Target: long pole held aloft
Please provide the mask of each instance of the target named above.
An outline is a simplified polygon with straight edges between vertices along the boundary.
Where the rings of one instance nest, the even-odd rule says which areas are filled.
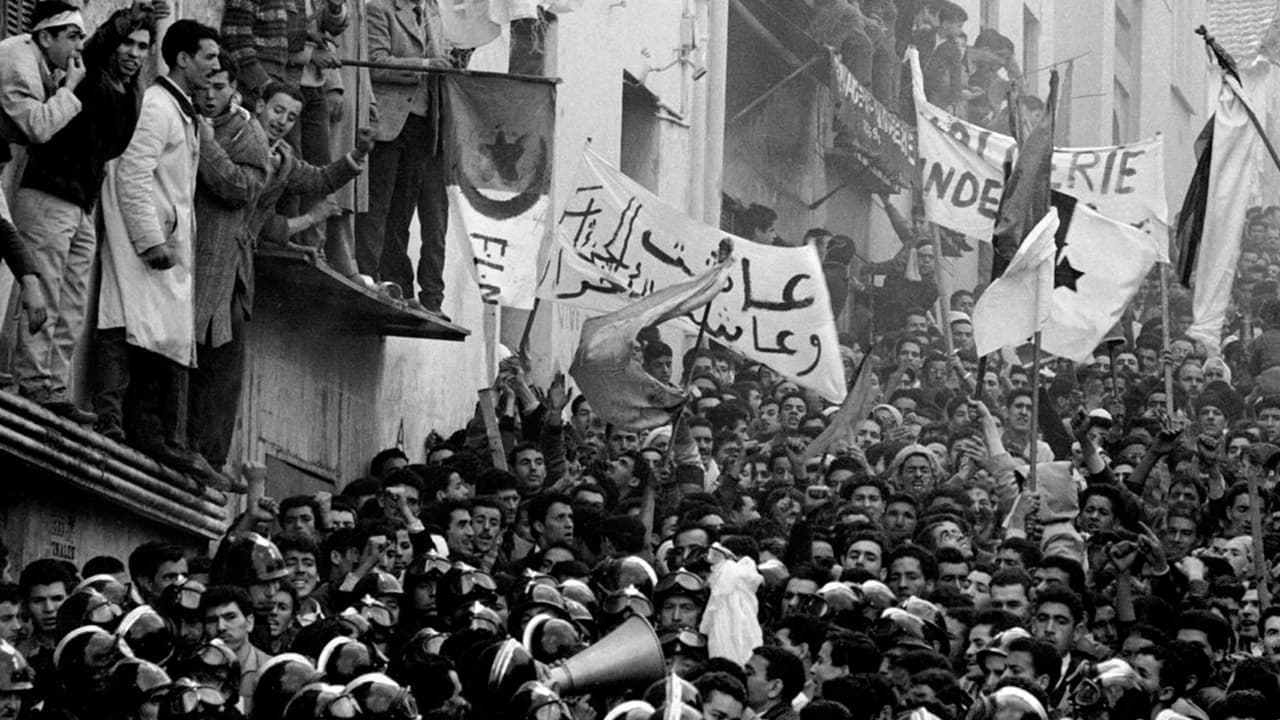
[[[1251,534],[1253,547],[1252,554],[1259,601],[1259,612],[1265,612],[1269,605],[1269,569],[1266,562],[1262,528],[1261,511],[1262,507],[1257,472],[1246,471],[1250,498]]]
[[[1031,381],[1032,405],[1028,436],[1028,456],[1029,462],[1028,485],[1028,491],[1034,493],[1037,487],[1038,419],[1040,400],[1040,363],[1042,332],[1038,330],[1034,334],[1033,345],[1032,374]]]
[[[1243,88],[1243,82],[1238,73],[1234,61],[1230,56],[1207,31],[1206,26],[1202,25],[1195,29],[1196,34],[1201,35],[1216,63],[1226,72],[1240,82],[1241,90],[1230,83],[1225,83],[1241,104],[1256,131],[1259,135],[1274,164],[1280,170],[1280,155],[1270,140],[1263,126],[1248,101],[1241,92]]]
[[[1160,272],[1162,343],[1162,352],[1168,352],[1171,341],[1169,328],[1170,320],[1170,315],[1168,295],[1168,264],[1159,264]],[[1173,377],[1173,368],[1167,364],[1163,367],[1164,379],[1164,387],[1166,398],[1166,412],[1171,418],[1174,412]]]
[[[949,361],[954,348],[954,343],[952,333],[948,319],[949,299],[944,297],[943,274],[941,265],[942,255],[942,250],[939,227],[935,224],[931,224],[931,237],[934,254],[933,273],[933,281],[938,290],[938,298],[936,302],[938,319],[945,342],[945,346]]]

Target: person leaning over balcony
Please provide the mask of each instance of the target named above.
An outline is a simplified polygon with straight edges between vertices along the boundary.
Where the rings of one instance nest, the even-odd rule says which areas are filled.
[[[370,73],[378,112],[377,143],[370,157],[369,211],[357,217],[357,260],[360,272],[398,285],[406,298],[413,298],[415,273],[408,255],[409,229],[416,206],[421,230],[422,250],[416,277],[421,289],[417,301],[427,311],[440,314],[444,290],[443,275],[448,210],[440,136],[440,90],[437,77],[414,68],[451,68],[445,46],[437,0],[371,0],[366,5],[369,58],[375,63],[405,66],[405,70],[372,69]]]
[[[20,394],[77,423],[91,424],[97,417],[76,407],[68,397],[69,366],[81,330],[88,301],[89,278],[97,247],[94,211],[100,193],[106,164],[126,149],[136,127],[143,91],[139,74],[153,46],[155,17],[168,15],[167,5],[136,2],[132,8],[117,11],[90,37],[81,55],[85,79],[77,84],[74,92],[83,109],[46,142],[31,145],[13,204],[13,219],[41,274],[44,295],[49,299],[50,323],[37,333],[18,335],[15,369]]]
[[[303,162],[286,138],[301,114],[303,101],[299,86],[274,80],[262,90],[262,98],[255,102],[255,123],[265,135],[267,146],[267,174],[240,231],[239,242],[245,252],[238,252],[234,262],[215,270],[234,282],[224,303],[214,308],[210,326],[204,324],[204,315],[198,315],[201,343],[211,337],[215,354],[207,353],[209,364],[193,373],[192,401],[188,410],[188,436],[213,463],[224,464],[234,429],[241,390],[241,372],[244,360],[243,323],[251,318],[253,298],[253,258],[251,250],[256,240],[286,246],[290,237],[325,222],[338,208],[328,197],[306,213],[293,219],[277,215],[276,205],[285,192],[328,195],[360,174],[372,143],[373,131],[364,129],[358,134],[355,148],[344,157],[322,168]],[[230,339],[220,345],[215,344],[229,335]],[[215,73],[213,87],[219,86]]]
[[[301,115],[303,100],[302,90],[292,83],[276,82],[268,85],[256,107],[256,118],[266,132],[270,145],[272,170],[249,223],[249,232],[261,242],[287,246],[289,238],[325,221],[339,211],[337,204],[328,197],[311,210],[298,217],[287,218],[275,213],[276,201],[285,193],[329,195],[358,176],[364,170],[364,162],[374,144],[374,131],[369,128],[358,130],[354,148],[341,158],[323,167],[314,166],[302,160],[288,143],[286,137]]]
[[[189,19],[171,24],[162,41],[162,56],[170,71],[146,90],[136,130],[126,150],[108,169],[103,188],[103,210],[107,249],[102,254],[102,277],[96,339],[94,408],[103,433],[126,438],[132,445],[204,483],[228,489],[231,484],[188,446],[183,428],[187,413],[188,369],[195,362],[193,262],[195,235],[194,195],[201,153],[223,153],[209,122],[196,116],[190,93],[207,84],[220,65],[218,31]],[[125,414],[125,393],[136,399]]]
[[[224,54],[208,85],[195,91],[196,109],[213,124],[215,138],[231,162],[223,163],[220,154],[208,153],[201,156],[195,200],[196,226],[194,298],[197,363],[191,372],[187,430],[188,446],[203,455],[215,469],[225,466],[235,422],[235,411],[243,368],[244,327],[253,299],[253,239],[243,230],[267,181],[270,169],[268,135],[249,110],[234,103],[238,83],[233,60]],[[221,392],[231,396],[231,404],[225,403],[218,396]]]

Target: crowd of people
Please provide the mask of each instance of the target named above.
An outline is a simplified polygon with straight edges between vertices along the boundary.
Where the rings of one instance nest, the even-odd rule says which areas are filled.
[[[1022,72],[1015,57],[1016,47],[1012,40],[994,28],[983,27],[972,40],[963,28],[970,19],[965,9],[950,0],[817,0],[775,10],[806,31],[815,41],[833,49],[857,81],[869,90],[884,107],[900,115],[905,122],[914,125],[911,76],[900,60],[909,45],[918,50],[923,88],[930,103],[981,126],[1007,134],[1010,128],[1009,92],[1022,84]],[[1020,98],[1022,127],[1032,128],[1044,106],[1041,100],[1029,94]]]
[[[977,289],[954,292],[937,318],[932,235],[884,203],[904,252],[887,264],[855,269],[852,238],[814,230],[838,317],[853,293],[851,332],[840,337],[847,384],[870,383],[873,409],[851,419],[791,379],[721,348],[695,347],[679,358],[657,331],[640,334],[636,363],[690,397],[665,426],[639,431],[611,424],[561,378],[535,388],[520,357],[503,361],[495,383],[497,429],[477,418],[448,437],[431,436],[421,457],[388,448],[337,493],[254,499],[209,555],[155,540],[78,565],[48,557],[12,567],[0,545],[0,720],[142,720],[512,718],[526,719],[912,720],[1270,720],[1280,712],[1280,606],[1270,602],[1280,535],[1280,207],[1250,211],[1228,333],[1219,356],[1188,336],[1190,301],[1174,287],[1166,315],[1155,275],[1112,336],[1084,365],[1044,357],[1038,379],[1026,347],[977,358],[971,316]],[[23,396],[221,488],[248,487],[223,475],[235,419],[257,243],[320,249],[428,311],[439,312],[443,243],[437,91],[420,69],[466,64],[439,42],[436,2],[376,0],[361,4],[379,109],[376,131],[354,123],[352,100],[331,84],[353,9],[345,0],[317,0],[293,15],[277,0],[229,0],[221,31],[184,19],[155,34],[169,10],[160,0],[139,0],[90,32],[77,5],[40,0],[28,33],[0,42],[0,136],[19,148],[11,213],[0,213],[0,246],[19,281],[28,329],[20,338],[15,378]],[[899,88],[896,37],[920,36],[930,99],[974,109],[1016,75],[1010,43],[986,33],[966,52],[962,12],[950,2],[815,1],[814,31],[890,107]],[[75,406],[67,394],[68,364],[84,321],[93,259],[104,268],[93,350],[94,413]],[[347,219],[327,197],[366,171],[372,176],[368,211]],[[752,205],[745,220],[752,241],[779,244],[773,211]],[[405,252],[407,225],[416,211],[424,227],[424,258],[415,274]],[[154,45],[168,68],[152,85],[142,81]]]
[[[447,438],[433,437],[420,464],[396,448],[382,452],[339,494],[260,500],[238,519],[210,560],[161,543],[144,543],[126,558],[97,557],[80,568],[49,558],[14,569],[18,582],[0,587],[0,698],[10,717],[161,716],[337,717],[690,718],[1033,718],[1272,719],[1280,692],[1280,606],[1270,605],[1270,563],[1280,545],[1273,492],[1280,453],[1280,402],[1271,355],[1280,325],[1280,300],[1259,307],[1264,325],[1241,352],[1211,359],[1171,321],[1174,342],[1163,352],[1145,328],[1134,343],[1101,348],[1088,365],[1045,360],[1035,438],[1030,369],[1016,358],[991,357],[980,382],[972,365],[971,325],[959,310],[950,319],[954,356],[925,312],[907,311],[903,327],[869,349],[846,337],[845,364],[850,384],[867,358],[877,405],[841,433],[824,435],[835,410],[769,369],[716,349],[692,349],[673,376],[674,353],[654,332],[640,337],[644,370],[688,389],[692,398],[671,424],[641,433],[608,424],[558,378],[544,391],[532,388],[518,359],[505,360],[495,386],[506,469],[496,464],[480,419]],[[626,665],[644,666],[646,645],[609,634],[637,617],[656,629],[666,679],[629,676]],[[555,669],[586,649],[611,681],[569,682]],[[1268,229],[1260,225],[1249,250],[1267,256]],[[1034,488],[1027,460],[1032,441],[1039,444]],[[1163,377],[1167,367],[1176,378],[1170,398]]]
[[[0,138],[5,144],[8,207],[0,208],[0,249],[17,279],[26,321],[17,336],[12,382],[22,396],[67,419],[129,444],[210,486],[243,490],[224,470],[239,401],[245,349],[245,324],[253,314],[255,249],[275,247],[300,251],[411,310],[448,320],[441,311],[447,206],[441,137],[441,90],[432,70],[465,67],[469,54],[446,46],[437,2],[229,0],[219,30],[187,18],[170,22],[167,0],[139,0],[90,29],[78,1],[41,0],[26,18],[30,31],[0,41]],[[91,412],[69,395],[71,364],[88,320]],[[533,74],[541,52],[517,41],[511,53],[514,65]],[[407,250],[414,213],[419,217],[423,250],[416,272]],[[541,21],[513,20],[517,38],[535,33]],[[100,266],[96,316],[90,319],[92,276]],[[375,64],[373,70],[342,66],[343,57]]]

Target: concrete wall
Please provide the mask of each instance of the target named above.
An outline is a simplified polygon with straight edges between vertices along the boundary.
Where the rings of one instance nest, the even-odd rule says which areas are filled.
[[[1121,128],[1121,141],[1130,141],[1162,132],[1165,137],[1166,188],[1171,215],[1178,208],[1195,163],[1191,145],[1206,120],[1205,101],[1210,76],[1200,40],[1192,30],[1206,20],[1205,0],[1187,0],[1170,4],[1145,0],[1133,0],[1125,5],[1132,24],[1135,52],[1140,58],[1136,73],[1116,53],[1116,0],[1095,0],[1056,4],[1057,41],[1056,52],[1059,58],[1086,54],[1075,62],[1070,114],[1070,144],[1074,146],[1108,145],[1113,143],[1113,119],[1116,79],[1130,91],[1130,122]]]
[[[0,489],[0,539],[10,550],[9,564],[14,577],[26,563],[39,558],[50,557],[69,561],[80,567],[90,558],[105,554],[124,559],[137,545],[149,540],[163,540],[180,544],[196,553],[204,553],[210,546],[201,538],[186,535],[154,522],[139,517],[105,501],[67,487],[61,483],[49,483],[42,475],[0,463],[0,474],[12,483]]]

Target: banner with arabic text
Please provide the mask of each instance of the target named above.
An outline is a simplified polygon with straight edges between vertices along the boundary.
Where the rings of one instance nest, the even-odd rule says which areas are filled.
[[[547,300],[572,304],[600,313],[616,311],[637,298],[696,277],[714,265],[721,238],[733,238],[733,268],[725,287],[709,307],[706,335],[834,402],[842,401],[846,393],[835,325],[821,264],[815,249],[766,246],[741,239],[691,219],[638,184],[588,148],[584,153],[577,180],[561,214],[556,233],[557,243],[539,281],[538,296]],[[688,319],[693,329],[702,318],[700,310]]]

